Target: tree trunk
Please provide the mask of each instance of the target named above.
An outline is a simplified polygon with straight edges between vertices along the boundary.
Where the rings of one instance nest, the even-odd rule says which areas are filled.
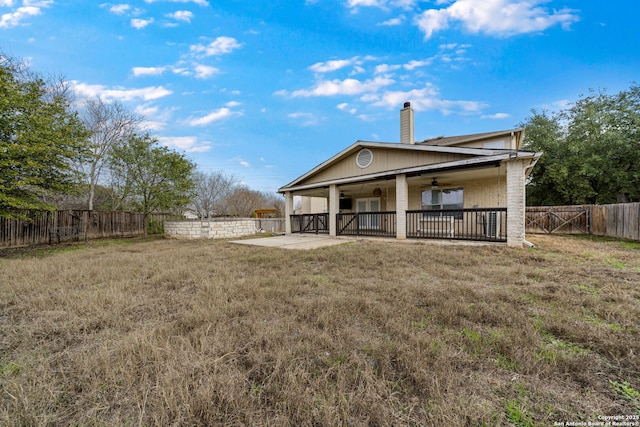
[[[144,237],[148,237],[148,213],[145,212],[143,215],[143,223],[144,233]]]

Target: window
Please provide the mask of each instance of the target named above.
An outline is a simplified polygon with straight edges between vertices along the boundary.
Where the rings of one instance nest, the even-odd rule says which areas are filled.
[[[426,211],[435,211],[426,213],[425,216],[442,216],[442,212],[438,211],[453,209],[463,209],[463,188],[452,188],[450,189],[440,189],[426,190],[422,192],[422,209]],[[457,212],[452,214],[447,214],[447,216],[453,216],[457,219],[462,219],[462,212]]]

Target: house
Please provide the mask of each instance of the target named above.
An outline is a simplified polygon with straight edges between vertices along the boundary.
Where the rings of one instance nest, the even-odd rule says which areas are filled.
[[[525,182],[541,154],[520,149],[525,129],[517,129],[451,137],[441,137],[415,142],[414,137],[414,112],[408,101],[400,112],[400,143],[358,141],[278,190],[285,198],[286,233],[327,233],[332,236],[380,236],[401,239],[444,239],[506,242],[510,246],[521,247],[525,242]],[[327,200],[328,212],[304,212],[294,215],[293,206],[294,196],[323,198]]]

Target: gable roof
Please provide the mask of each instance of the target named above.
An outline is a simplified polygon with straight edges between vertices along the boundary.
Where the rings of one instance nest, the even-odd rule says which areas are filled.
[[[421,145],[442,146],[449,146],[495,138],[501,136],[512,135],[516,136],[516,149],[520,147],[524,134],[524,128],[515,129],[473,134],[445,137],[446,136],[441,136],[424,140],[416,143]]]
[[[507,135],[517,135],[521,141],[524,129],[509,130],[460,136],[436,138],[413,144],[406,144],[394,142],[376,142],[359,140],[281,188],[277,191],[282,192],[309,187],[354,181],[371,179],[392,174],[405,173],[413,173],[424,170],[461,167],[474,164],[478,165],[511,159],[514,154],[518,157],[539,157],[539,153],[518,150],[462,147],[454,145],[479,141]],[[336,181],[306,185],[301,184],[310,177],[330,167],[345,158],[364,148],[375,148],[457,154],[468,155],[471,159],[443,164],[419,166],[393,170],[355,177],[345,177]],[[434,144],[429,141],[437,140],[439,144]],[[519,147],[520,141],[516,141]]]

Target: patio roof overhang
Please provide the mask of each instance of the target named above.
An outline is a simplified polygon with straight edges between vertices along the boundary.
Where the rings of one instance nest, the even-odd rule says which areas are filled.
[[[448,173],[459,171],[470,171],[476,169],[482,169],[500,166],[503,162],[518,159],[528,159],[531,161],[526,171],[530,171],[535,164],[542,153],[538,153],[522,151],[510,151],[510,152],[489,156],[476,157],[468,159],[444,163],[432,164],[415,167],[405,168],[392,170],[370,174],[343,178],[307,184],[294,185],[290,185],[282,187],[278,190],[279,193],[296,192],[303,192],[318,189],[325,189],[332,185],[343,185],[395,179],[395,176],[405,174],[408,178],[427,174],[432,175],[445,172]]]

